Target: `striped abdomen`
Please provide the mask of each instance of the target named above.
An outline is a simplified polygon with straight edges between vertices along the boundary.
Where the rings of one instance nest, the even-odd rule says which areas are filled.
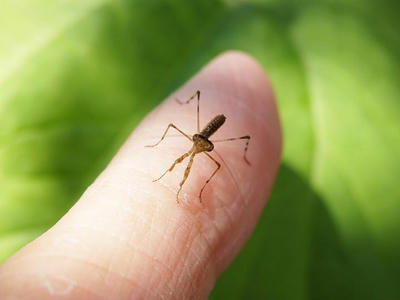
[[[215,117],[209,122],[208,123],[200,133],[200,135],[208,139],[211,135],[215,133],[224,123],[226,119],[227,118],[223,115],[218,115]]]

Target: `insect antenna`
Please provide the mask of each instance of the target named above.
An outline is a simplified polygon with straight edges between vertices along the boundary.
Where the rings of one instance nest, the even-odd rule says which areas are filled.
[[[225,166],[228,171],[229,174],[231,178],[239,192],[240,199],[243,201],[244,201],[244,198],[242,192],[236,179],[235,178],[233,173],[226,162],[224,160],[220,154],[214,149],[213,152],[214,153],[218,156],[221,161]]]

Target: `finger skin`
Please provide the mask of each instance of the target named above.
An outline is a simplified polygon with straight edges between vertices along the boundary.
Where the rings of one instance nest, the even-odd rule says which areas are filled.
[[[152,299],[202,299],[208,296],[217,278],[227,267],[250,235],[270,193],[279,163],[281,151],[281,134],[277,110],[271,87],[261,67],[251,58],[240,52],[228,52],[216,58],[180,89],[174,93],[145,118],[130,136],[111,162],[68,213],[50,230],[18,252],[0,267],[0,294],[4,299],[21,297],[31,299],[61,298]],[[170,122],[191,136],[196,130],[196,102],[180,106],[173,98],[187,99],[197,90],[201,90],[200,111],[200,126],[203,126],[217,114],[224,114],[227,118],[225,123],[211,138],[218,139],[251,135],[247,156],[252,166],[243,161],[244,140],[216,143],[215,147],[224,162],[213,152],[208,153],[223,165],[203,191],[201,204],[198,197],[201,188],[216,167],[215,163],[203,154],[196,155],[188,178],[180,194],[179,205],[175,199],[188,159],[179,164],[159,181],[153,182],[180,156],[191,148],[191,142],[184,137],[166,137],[156,148],[143,147],[157,142]]]

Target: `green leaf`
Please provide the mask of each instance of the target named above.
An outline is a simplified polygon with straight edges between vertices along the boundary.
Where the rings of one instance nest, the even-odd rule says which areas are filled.
[[[165,96],[180,85],[213,57],[224,50],[235,49],[247,51],[261,62],[271,79],[277,96],[284,131],[284,150],[283,161],[273,193],[254,235],[234,263],[220,279],[211,298],[324,299],[396,299],[400,298],[400,203],[400,117],[400,34],[399,5],[397,1],[340,0],[308,1],[255,0],[251,1],[183,0],[156,1],[150,0],[19,1],[3,0],[0,4],[0,261],[4,259],[52,225],[63,215],[106,164],[138,121]]]

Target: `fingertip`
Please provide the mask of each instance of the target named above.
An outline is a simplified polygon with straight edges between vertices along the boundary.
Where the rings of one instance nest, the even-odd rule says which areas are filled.
[[[200,218],[199,225],[204,234],[212,235],[216,228],[205,223],[216,224],[220,239],[226,241],[221,249],[214,249],[218,274],[224,270],[244,243],[255,224],[265,204],[272,187],[281,158],[281,130],[278,112],[272,87],[261,65],[250,56],[238,51],[229,51],[218,56],[180,89],[171,96],[183,99],[190,97],[196,89],[201,91],[200,110],[200,123],[202,127],[217,114],[224,114],[227,118],[226,123],[214,134],[215,139],[243,136],[248,134],[251,138],[247,154],[243,159],[244,143],[236,142],[216,144],[215,150],[218,155],[210,152],[223,166],[219,172],[206,187],[200,202],[197,196],[199,190],[213,170],[213,163],[200,154],[192,167],[192,172],[181,193],[182,197],[179,207],[194,222]],[[143,122],[144,131],[143,138],[151,132],[162,130],[164,125],[172,120],[187,133],[195,132],[196,117],[195,104],[182,106],[178,109],[167,100],[149,119]],[[151,172],[157,173],[168,167],[171,161],[189,146],[184,140],[185,147],[175,139],[170,139],[162,148],[157,150],[157,166],[150,167]],[[181,178],[184,169],[176,169],[173,174],[162,183],[168,191],[175,191]]]

